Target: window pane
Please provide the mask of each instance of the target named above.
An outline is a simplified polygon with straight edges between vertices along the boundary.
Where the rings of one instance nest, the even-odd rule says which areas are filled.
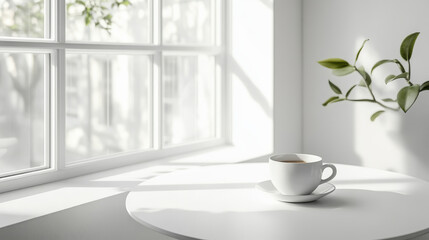
[[[147,149],[151,147],[151,119],[150,102],[151,57],[144,55],[83,54],[71,53],[67,55],[66,98],[66,159],[68,163],[93,157],[135,150]]]
[[[199,56],[164,56],[163,81],[163,131],[164,129],[163,140],[165,145],[179,144],[215,137],[215,70],[214,57],[201,55]]]
[[[163,0],[163,9],[162,13],[163,29],[163,42],[167,44],[197,44],[208,45],[213,43],[214,33],[214,15],[212,10],[214,9],[214,0]]]
[[[45,0],[0,0],[0,36],[7,37],[18,37],[39,38],[43,38],[45,34],[45,25],[44,21],[45,15]]]
[[[149,0],[132,0],[128,1],[100,0],[89,1],[67,0],[67,29],[66,33],[68,41],[86,41],[109,42],[122,42],[149,43],[151,40],[151,20]]]
[[[29,170],[36,167],[47,166],[45,151],[45,112],[44,108],[45,104],[45,86],[44,82],[45,76],[44,70],[45,54],[27,53],[10,53],[0,52],[0,175],[11,174],[16,171]]]

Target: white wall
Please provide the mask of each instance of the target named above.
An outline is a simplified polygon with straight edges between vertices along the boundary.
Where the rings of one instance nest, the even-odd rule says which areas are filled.
[[[236,146],[242,147],[247,151],[255,151],[255,156],[275,152],[300,152],[302,148],[302,104],[301,100],[302,68],[302,2],[298,0],[230,0],[231,10],[230,55],[228,59],[231,73],[230,77],[232,93],[232,143]],[[266,156],[262,159],[266,160]]]
[[[276,0],[274,4],[274,99],[274,152],[278,153],[285,152],[302,152],[302,146],[302,73],[302,0]]]
[[[254,152],[255,157],[272,153],[273,139],[273,0],[234,0],[227,1],[230,7],[229,46],[229,52],[227,61],[230,73],[226,81],[229,81],[232,97],[231,115],[232,117],[232,144],[247,151]]]
[[[303,100],[303,116],[304,120],[303,133],[303,151],[322,155],[328,162],[346,163],[396,171],[429,180],[429,110],[429,94],[424,92],[410,111],[405,115],[401,113],[392,113],[383,115],[373,123],[369,121],[370,114],[380,109],[369,104],[337,103],[324,108],[321,104],[333,94],[328,85],[328,78],[344,89],[360,79],[358,75],[343,78],[333,77],[329,70],[318,65],[316,61],[331,57],[339,57],[353,62],[356,53],[365,37],[370,39],[362,53],[360,63],[368,69],[377,61],[386,58],[400,58],[399,47],[404,37],[413,32],[420,30],[421,34],[416,43],[412,60],[412,79],[420,83],[429,79],[428,61],[426,57],[429,53],[429,18],[427,14],[429,2],[424,0],[403,1],[399,0],[323,0],[304,0],[303,15],[304,44],[303,49],[303,79],[304,83]],[[405,85],[399,81],[385,88],[384,77],[396,68],[381,67],[373,74],[374,90],[380,96],[395,97],[395,89]],[[362,89],[355,97],[364,97],[366,93]]]

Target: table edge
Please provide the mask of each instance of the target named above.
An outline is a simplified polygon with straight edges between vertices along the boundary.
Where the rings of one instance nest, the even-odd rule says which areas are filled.
[[[126,202],[125,200],[126,208],[127,212],[131,218],[142,225],[162,234],[181,240],[203,240],[201,239],[187,236],[177,233],[166,230],[153,225],[146,222],[136,217],[128,207],[129,205],[128,203],[130,195],[134,193],[132,190],[127,193]],[[387,240],[409,240],[429,233],[429,227],[418,231],[405,234],[404,235],[385,238],[382,239]],[[400,175],[407,178],[410,178],[419,182],[422,182],[429,185],[429,182],[422,179],[407,175],[408,174],[399,173],[380,169],[355,165],[338,163],[333,164],[355,167],[360,168],[366,168],[378,171],[390,173]],[[229,164],[218,164],[221,165],[231,165]],[[232,163],[235,164],[242,164],[240,163]],[[209,166],[203,166],[206,167],[211,167]]]
[[[174,232],[168,231],[164,229],[157,227],[142,220],[134,216],[134,215],[128,208],[129,205],[127,203],[128,203],[129,195],[133,192],[131,191],[127,193],[126,202],[126,210],[128,214],[132,219],[146,227],[147,227],[155,231],[173,238],[181,240],[201,240],[203,239],[191,237],[180,234]]]

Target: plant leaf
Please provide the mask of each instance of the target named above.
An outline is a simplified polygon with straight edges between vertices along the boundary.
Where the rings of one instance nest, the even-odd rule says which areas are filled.
[[[91,18],[88,14],[85,18],[85,25],[88,26],[89,25],[91,21]]]
[[[326,106],[333,101],[339,99],[339,97],[338,96],[334,96],[332,97],[331,97],[322,104],[324,106]]]
[[[389,98],[385,98],[380,100],[383,100],[381,101],[388,102],[396,102],[396,100]]]
[[[361,79],[357,85],[358,86],[362,87],[366,87],[366,83],[365,83],[364,79]]]
[[[420,85],[416,84],[414,85],[405,87],[400,90],[397,95],[397,100],[399,105],[404,112],[406,112],[409,110],[416,100],[419,94],[420,89]]]
[[[367,40],[363,40],[365,41],[363,42],[361,47],[358,51],[355,59],[355,65],[357,61],[361,52],[361,51],[363,48],[366,42],[370,40],[369,39],[365,39]]]
[[[385,79],[385,82],[386,84],[393,80],[396,76],[391,74],[392,75],[388,75]]]
[[[108,14],[106,15],[102,18],[108,21],[110,21],[112,19],[112,15],[110,14]]]
[[[402,73],[396,76],[393,80],[400,79],[402,78],[407,79],[408,77],[408,72],[403,72],[405,73]]]
[[[319,64],[325,67],[332,69],[336,69],[343,68],[350,65],[348,62],[342,59],[338,58],[328,58],[330,59],[321,60],[323,61],[318,61]]]
[[[427,81],[423,83],[420,88],[420,93],[422,91],[429,90],[429,81]]]
[[[355,71],[354,67],[352,66],[348,66],[341,68],[337,69],[333,69],[332,72],[333,75],[340,76],[344,76],[349,74]]]
[[[330,88],[337,94],[342,94],[342,93],[339,87],[338,87],[330,81],[328,81],[329,83]]]
[[[340,98],[336,99],[332,101],[331,102],[331,103],[340,102],[346,100],[343,98]]]
[[[395,62],[402,73],[406,72],[405,71],[404,67],[403,66],[398,59],[396,59],[392,60]]]
[[[85,2],[81,0],[76,0],[75,2],[78,4],[85,6],[86,6]]]
[[[378,111],[371,115],[373,116],[370,117],[371,121],[373,121],[379,116],[386,111],[383,110],[379,110],[381,111]]]
[[[352,91],[357,85],[353,85],[347,92],[345,96],[346,100]]]
[[[412,55],[413,50],[415,42],[417,38],[420,33],[418,31],[407,36],[403,41],[400,48],[400,53],[403,59],[407,61],[409,61]]]
[[[402,78],[406,79],[408,76],[408,72],[404,72],[406,73],[402,73],[396,76],[392,75],[387,76],[385,80],[385,82],[386,84],[397,79],[401,79]]]
[[[125,0],[120,3],[124,5],[124,6],[128,6],[131,5],[131,1],[130,3],[129,0]]]
[[[391,62],[394,62],[394,60],[386,59],[378,61],[374,66],[373,66],[371,70],[371,74],[373,73],[374,69],[383,64]]]

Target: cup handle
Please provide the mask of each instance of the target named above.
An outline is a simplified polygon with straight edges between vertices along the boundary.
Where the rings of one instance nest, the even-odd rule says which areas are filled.
[[[337,172],[337,171],[336,167],[332,164],[326,164],[322,165],[322,169],[321,167],[322,172],[323,174],[323,172],[326,168],[330,168],[332,169],[332,173],[328,178],[324,179],[321,180],[320,184],[326,183],[327,182],[331,180],[336,176]]]

